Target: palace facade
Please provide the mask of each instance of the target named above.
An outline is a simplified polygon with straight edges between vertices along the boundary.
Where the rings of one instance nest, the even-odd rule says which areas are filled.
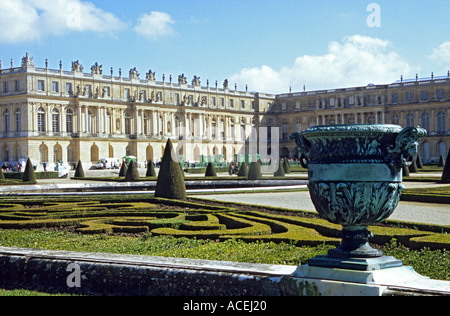
[[[120,69],[117,77],[112,68],[107,76],[99,64],[95,63],[87,74],[79,61],[73,61],[71,70],[53,69],[35,67],[32,57],[25,55],[19,67],[14,67],[13,62],[9,68],[0,67],[0,162],[17,160],[28,157],[41,169],[44,161],[50,169],[59,161],[73,165],[80,159],[86,167],[92,165],[102,158],[119,158],[129,155],[136,156],[139,163],[149,160],[157,161],[161,159],[167,139],[171,138],[177,153],[187,161],[194,162],[202,160],[202,156],[222,155],[228,161],[233,160],[236,154],[246,154],[249,150],[249,139],[257,139],[252,134],[267,127],[279,128],[280,156],[294,158],[298,156],[295,144],[289,140],[289,134],[315,125],[368,123],[373,124],[397,124],[405,127],[419,125],[425,128],[429,135],[420,141],[420,152],[423,162],[435,162],[450,149],[450,76],[400,81],[393,84],[274,95],[237,90],[236,85],[230,87],[226,79],[219,87],[218,82],[202,84],[200,78],[195,77],[189,82],[183,74],[175,78],[162,76],[162,81],[157,81],[151,70],[141,77],[136,68],[130,69],[125,78]]]
[[[199,161],[203,156],[222,155],[232,161],[235,154],[245,154],[245,146],[260,111],[265,113],[274,101],[274,96],[237,90],[237,87],[229,87],[227,80],[219,87],[217,83],[203,85],[197,76],[189,83],[183,74],[174,80],[170,77],[160,82],[155,80],[155,73],[150,70],[143,80],[135,68],[130,70],[126,79],[119,69],[119,76],[114,76],[112,68],[110,75],[103,74],[102,66],[97,63],[92,66],[90,73],[85,73],[81,64],[77,61],[73,62],[71,71],[57,70],[36,67],[31,56],[25,55],[20,66],[0,70],[0,135],[1,161],[16,161],[22,157],[28,157],[41,168],[44,160],[50,169],[59,161],[72,165],[81,160],[85,166],[90,166],[102,158],[120,158],[127,155],[136,156],[139,163],[151,160],[156,161],[161,159],[167,139],[171,138],[177,153],[187,161]]]
[[[289,140],[289,135],[294,132],[303,130],[316,125],[351,124],[395,124],[403,127],[420,126],[426,129],[428,133],[427,137],[419,139],[419,153],[423,162],[434,163],[438,161],[441,155],[446,159],[450,144],[450,71],[445,77],[436,77],[432,74],[430,78],[406,80],[402,79],[392,84],[380,85],[369,84],[369,86],[295,93],[277,95],[275,101],[263,121],[266,126],[280,126],[280,156],[285,157],[298,157],[296,145]]]

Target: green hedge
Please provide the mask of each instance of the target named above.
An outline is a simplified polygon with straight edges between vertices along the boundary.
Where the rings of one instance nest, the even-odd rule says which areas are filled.
[[[37,172],[35,173],[36,179],[58,179],[59,177],[59,173],[57,172],[50,172],[46,171],[48,172]],[[6,172],[4,173],[5,179],[18,179],[22,180],[23,178],[23,174],[25,173],[21,172],[7,173]]]

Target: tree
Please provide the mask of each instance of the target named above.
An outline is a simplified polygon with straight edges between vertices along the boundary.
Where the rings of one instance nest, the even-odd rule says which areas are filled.
[[[448,183],[450,183],[450,148],[449,150],[446,161],[442,175],[441,182]]]
[[[418,173],[418,167],[416,163],[416,160],[414,159],[413,158],[412,163],[409,167],[410,174],[411,173]]]
[[[124,177],[126,175],[127,171],[127,166],[124,160],[122,160],[122,163],[121,168],[119,172],[119,177]]]
[[[217,174],[213,163],[211,162],[209,162],[206,169],[205,176],[208,177],[217,177]]]
[[[31,162],[30,158],[28,158],[23,176],[23,182],[37,183],[36,182],[36,178],[33,166]]]
[[[241,165],[239,169],[238,176],[239,177],[243,177],[247,178],[248,176],[248,166],[244,160]]]
[[[154,164],[152,160],[149,160],[147,166],[146,178],[147,177],[156,177],[156,173]]]
[[[285,174],[290,174],[290,167],[289,162],[287,158],[285,158],[283,164],[283,166]]]
[[[0,165],[0,180],[5,180],[5,177],[3,171],[3,169]]]
[[[74,177],[77,178],[85,178],[85,175],[84,170],[80,159],[77,165]]]
[[[418,168],[421,169],[423,168],[423,165],[420,155],[417,155],[416,163]]]
[[[258,180],[262,179],[261,166],[259,162],[251,162],[248,173],[248,180]]]
[[[409,167],[407,166],[403,166],[403,177],[409,177],[410,175]]]
[[[443,155],[441,153],[440,158],[438,163],[438,167],[444,167],[444,163],[445,164]]]
[[[174,161],[172,158],[173,147],[172,142],[168,139],[160,167],[155,193],[155,197],[167,198],[170,199],[182,199],[186,198],[186,189],[183,176],[178,162]]]
[[[279,166],[277,171],[274,174],[275,177],[285,177],[285,173],[283,165],[280,159],[279,164]]]
[[[139,181],[140,179],[140,177],[138,169],[135,162],[131,160],[126,172],[125,179],[126,182],[132,182]]]

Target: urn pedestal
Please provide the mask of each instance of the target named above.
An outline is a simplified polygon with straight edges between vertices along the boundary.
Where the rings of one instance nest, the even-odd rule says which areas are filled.
[[[410,165],[417,151],[418,139],[426,135],[426,131],[419,127],[402,128],[395,125],[334,125],[330,126],[316,126],[290,136],[297,144],[302,165],[308,169],[309,190],[312,201],[321,217],[333,223],[344,226],[341,233],[342,242],[340,246],[329,251],[327,256],[319,256],[309,260],[308,265],[346,268],[364,270],[401,266],[402,262],[392,257],[383,256],[382,252],[370,246],[369,239],[373,236],[367,227],[384,221],[393,213],[399,201],[401,193],[404,188],[402,184],[402,169],[404,165]]]

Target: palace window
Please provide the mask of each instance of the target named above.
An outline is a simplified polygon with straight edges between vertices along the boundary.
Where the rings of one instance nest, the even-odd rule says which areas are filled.
[[[408,115],[407,113],[406,120],[406,127],[413,127],[414,125],[414,117],[413,113],[409,113]]]
[[[436,93],[436,95],[437,99],[441,100],[444,99],[444,90],[442,89],[438,89]]]
[[[45,112],[43,108],[41,107],[39,107],[37,111],[38,119],[38,131],[41,132],[45,132]]]
[[[73,133],[73,114],[72,110],[68,109],[66,112],[66,129],[67,133]]]
[[[3,87],[3,91],[4,93],[8,93],[9,89],[8,82],[4,82]]]
[[[129,114],[127,112],[125,115],[125,133],[126,135],[130,135],[131,133],[131,118]]]
[[[19,80],[15,80],[15,90],[16,92],[20,91],[20,81]]]
[[[406,96],[406,101],[410,102],[413,101],[413,92],[406,92],[405,98]]]
[[[9,133],[10,131],[10,118],[9,111],[7,108],[4,113],[4,126],[5,130],[4,131],[5,133]]]
[[[392,93],[392,103],[397,103],[398,101],[398,94],[396,93]]]
[[[241,125],[241,139],[244,140],[246,139],[246,131],[245,122],[246,121],[242,120]]]
[[[245,109],[245,101],[243,100],[241,100],[241,108],[244,109]]]
[[[437,132],[441,134],[446,132],[446,126],[445,121],[446,117],[445,113],[441,111],[437,115]]]
[[[392,116],[391,123],[395,125],[399,125],[399,116],[396,114]]]
[[[426,112],[422,114],[421,121],[421,127],[428,131],[429,131],[429,114]]]
[[[92,133],[94,132],[93,129],[94,118],[94,114],[90,109],[88,112],[87,130],[86,132],[88,133]]]
[[[42,80],[38,80],[38,91],[44,91],[44,81]]]
[[[423,101],[427,101],[428,99],[428,91],[421,91],[421,100]]]
[[[66,83],[66,93],[71,94],[73,94],[72,85],[72,83]]]
[[[20,132],[21,130],[21,110],[19,109],[17,109],[15,114],[16,116],[16,132]]]
[[[283,122],[282,124],[281,131],[281,140],[283,141],[287,141],[288,139],[288,124],[287,122]]]
[[[53,81],[52,84],[52,92],[56,92],[55,93],[59,92],[59,86],[58,82]]]
[[[60,132],[59,121],[60,123],[59,116],[59,111],[57,109],[53,109],[52,112],[52,130],[54,133],[58,133]]]

